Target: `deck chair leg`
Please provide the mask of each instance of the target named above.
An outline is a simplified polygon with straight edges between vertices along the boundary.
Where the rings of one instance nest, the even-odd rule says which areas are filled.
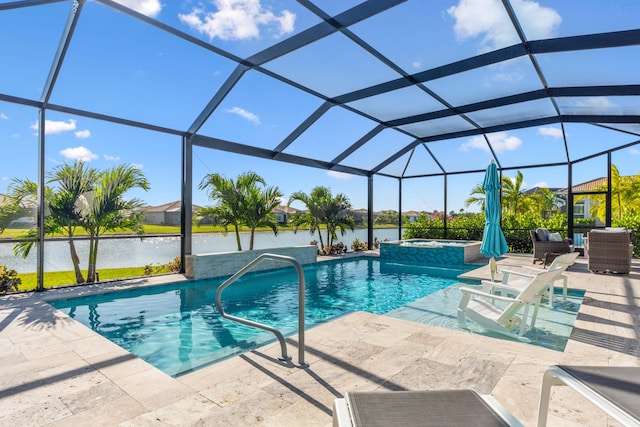
[[[526,304],[524,310],[523,317],[520,326],[519,336],[523,336],[526,331],[527,321],[530,304]]]
[[[463,296],[459,304],[458,311],[458,323],[461,328],[466,328],[466,310],[471,298],[471,294],[467,293],[463,293]]]
[[[535,323],[537,319],[537,316],[539,307],[539,303],[538,303],[536,304],[535,305],[534,310],[531,321],[530,326],[531,330],[535,328]]]
[[[544,427],[547,425],[547,421],[549,408],[551,387],[559,385],[564,385],[564,383],[558,379],[552,371],[547,370],[544,374],[543,377],[538,413],[537,427]]]

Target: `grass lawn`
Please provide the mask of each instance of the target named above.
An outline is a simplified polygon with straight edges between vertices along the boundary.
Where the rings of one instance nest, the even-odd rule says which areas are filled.
[[[100,281],[123,279],[146,276],[144,267],[130,267],[127,268],[99,269],[99,277]],[[45,288],[51,288],[76,284],[75,275],[73,271],[65,271],[61,272],[45,272],[44,283]],[[22,283],[19,287],[19,291],[28,291],[36,289],[37,279],[36,273],[24,273],[17,276],[22,279]],[[170,271],[155,266],[151,274],[164,274]],[[87,270],[83,270],[84,277],[86,277]]]

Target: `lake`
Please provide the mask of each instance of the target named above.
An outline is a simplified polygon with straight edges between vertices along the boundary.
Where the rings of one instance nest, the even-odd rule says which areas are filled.
[[[155,237],[142,239],[133,237],[124,239],[100,239],[97,268],[137,267],[151,264],[155,266],[168,263],[180,254],[180,237]],[[276,237],[272,232],[256,232],[254,249],[307,245],[313,240],[318,240],[317,235],[302,230],[297,233],[290,231],[280,231]],[[225,236],[220,233],[193,233],[192,254],[233,251],[237,250],[234,232],[230,232]],[[69,248],[67,241],[45,242],[44,270],[48,272],[73,270],[73,266],[70,259]],[[13,244],[0,243],[0,265],[5,265],[22,273],[35,272],[37,261],[35,248],[26,259],[13,256]],[[348,232],[343,236],[339,234],[337,242],[343,242],[348,248],[357,237],[361,241],[367,241],[367,229],[359,229],[352,232]],[[86,269],[88,256],[88,240],[76,241],[76,248],[81,261],[81,267]],[[374,236],[381,240],[398,240],[398,229],[374,229]],[[249,249],[249,233],[241,233],[241,241],[243,250]]]

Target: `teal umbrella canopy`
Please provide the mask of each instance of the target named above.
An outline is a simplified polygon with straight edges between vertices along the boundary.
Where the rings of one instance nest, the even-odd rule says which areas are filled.
[[[496,164],[492,161],[487,168],[484,180],[482,187],[485,191],[485,224],[480,252],[487,257],[498,257],[508,252],[508,246],[502,230],[500,226],[501,206],[500,199],[500,180]]]

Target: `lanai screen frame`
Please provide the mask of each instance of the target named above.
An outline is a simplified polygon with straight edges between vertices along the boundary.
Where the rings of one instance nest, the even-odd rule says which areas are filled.
[[[444,176],[444,210],[447,211],[447,176],[478,172],[484,170],[447,171],[429,149],[429,142],[479,135],[484,137],[501,173],[508,170],[562,166],[567,168],[568,205],[573,206],[572,167],[577,163],[603,155],[607,156],[609,187],[607,193],[607,225],[611,225],[611,153],[640,143],[639,139],[628,144],[577,159],[570,159],[563,123],[614,124],[640,124],[640,115],[575,114],[563,115],[555,101],[556,97],[581,96],[627,96],[640,95],[640,85],[622,85],[563,87],[550,87],[536,60],[535,54],[550,53],[640,45],[640,29],[532,41],[528,41],[509,0],[503,0],[504,7],[520,39],[520,43],[410,75],[349,30],[350,26],[400,4],[405,0],[382,0],[365,2],[335,16],[329,16],[309,0],[297,1],[320,18],[320,23],[247,58],[241,58],[168,25],[109,0],[95,1],[235,62],[238,65],[187,129],[175,129],[50,103],[50,98],[83,7],[85,0],[73,0],[66,24],[40,98],[35,100],[0,94],[0,100],[38,109],[38,243],[47,242],[44,232],[45,137],[44,126],[47,111],[61,112],[181,137],[182,166],[181,181],[181,258],[191,254],[192,240],[193,146],[368,177],[368,242],[373,242],[373,177],[377,175],[397,179],[400,208],[402,203],[402,183],[404,179]],[[323,103],[274,149],[265,149],[197,134],[201,127],[248,70],[255,70],[321,99]],[[339,31],[374,57],[400,74],[400,78],[331,98],[264,68],[265,63]],[[544,89],[496,98],[460,106],[451,105],[422,84],[426,82],[519,57],[528,57],[536,71]],[[344,108],[375,122],[377,126],[329,162],[290,154],[283,151],[301,134],[331,109]],[[491,133],[549,124],[561,124],[567,161],[552,163],[503,167],[487,136]],[[371,169],[363,169],[344,165],[339,163],[386,128],[414,137],[400,126],[450,116],[460,116],[474,128],[468,130],[416,138],[402,149]],[[346,105],[351,102],[409,86],[416,86],[446,106],[443,110],[385,121]],[[465,115],[476,111],[507,106],[540,99],[550,99],[557,115],[537,119],[509,122],[483,128]],[[384,174],[383,168],[420,146],[426,149],[442,173],[407,177]],[[61,2],[66,0],[26,0],[0,4],[0,10]],[[38,244],[37,268],[39,290],[44,289],[44,244]],[[573,211],[568,209],[569,235],[573,228]]]

